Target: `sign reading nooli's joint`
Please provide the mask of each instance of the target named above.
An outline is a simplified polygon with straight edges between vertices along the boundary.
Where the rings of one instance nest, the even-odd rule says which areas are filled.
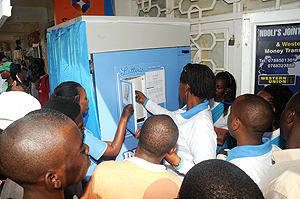
[[[300,24],[282,24],[280,25],[257,26],[256,32],[257,36],[256,45],[256,80],[255,91],[256,93],[263,89],[266,85],[273,84],[280,84],[288,86],[294,93],[298,91],[300,87]]]

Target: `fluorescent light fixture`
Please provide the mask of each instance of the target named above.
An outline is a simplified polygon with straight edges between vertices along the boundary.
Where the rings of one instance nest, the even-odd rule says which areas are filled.
[[[10,4],[10,0],[0,0],[1,1],[0,8],[0,16],[1,14],[0,23],[0,29],[4,23],[7,19],[7,18],[11,16],[12,5],[11,7]]]

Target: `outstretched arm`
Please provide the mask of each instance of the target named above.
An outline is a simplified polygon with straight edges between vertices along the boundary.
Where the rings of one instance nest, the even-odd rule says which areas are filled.
[[[170,115],[173,113],[162,107],[156,103],[148,99],[147,98],[142,92],[135,90],[136,101],[142,103],[147,110],[153,114],[165,114]]]
[[[121,116],[116,134],[114,139],[110,144],[108,141],[107,146],[107,148],[103,155],[104,156],[117,156],[119,153],[121,149],[123,143],[126,130],[126,125],[129,118],[133,113],[134,110],[133,109],[131,104],[125,106]]]
[[[194,164],[190,162],[185,160],[177,155],[177,154],[174,153],[170,155],[168,153],[165,158],[167,162],[169,162],[177,171],[179,173],[186,175],[186,174],[194,165]]]

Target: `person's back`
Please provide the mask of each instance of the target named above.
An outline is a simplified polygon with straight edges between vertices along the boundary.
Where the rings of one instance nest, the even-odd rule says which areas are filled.
[[[139,143],[136,152],[135,157],[119,162],[110,161],[104,162],[98,165],[89,181],[83,194],[82,199],[97,198],[176,198],[181,182],[181,180],[173,174],[169,173],[166,169],[164,165],[159,164],[167,153],[173,153],[176,149],[175,145],[178,138],[178,130],[176,125],[170,117],[165,115],[155,115],[148,118],[143,125],[139,136],[139,132],[136,137],[139,137]]]
[[[221,160],[213,159],[211,160],[207,160],[197,164],[187,173],[182,183],[179,193],[179,199],[195,199],[199,198],[214,199],[216,198],[221,199],[234,198],[263,199],[263,196],[260,190],[253,180],[243,171],[235,165],[228,162]]]
[[[82,199],[87,198],[102,198],[172,198],[176,197],[181,183],[180,179],[166,170],[163,165],[152,164],[135,157],[133,157],[129,160],[125,160],[120,162],[116,161],[107,161],[100,164],[98,166],[95,170],[87,186],[89,193],[83,193]],[[91,183],[94,183],[93,188],[89,187]],[[88,197],[84,196],[88,194]]]
[[[272,164],[272,152],[275,150],[281,150],[276,145],[271,145],[270,140],[266,138],[262,138],[263,133],[271,126],[274,118],[272,107],[266,100],[256,95],[247,94],[238,97],[231,106],[231,111],[228,120],[228,128],[230,133],[237,141],[237,146],[228,151],[228,155],[226,160],[236,165],[246,172],[257,184],[263,176],[265,176],[269,168]]]
[[[292,96],[292,97],[286,105],[286,107],[281,115],[280,122],[280,133],[281,137],[287,141],[287,149],[279,151],[275,151],[273,154],[273,159],[275,164],[271,166],[267,174],[261,181],[259,185],[263,193],[265,198],[270,199],[274,199],[281,198],[290,199],[299,198],[300,192],[300,135],[300,103],[299,105],[300,97],[300,92],[298,92]]]

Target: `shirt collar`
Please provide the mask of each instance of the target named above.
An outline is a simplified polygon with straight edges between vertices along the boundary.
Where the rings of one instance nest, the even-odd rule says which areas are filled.
[[[142,168],[150,171],[159,172],[165,172],[167,171],[165,166],[160,164],[155,164],[147,161],[138,157],[131,157],[127,159],[125,159],[133,163]]]
[[[246,145],[234,147],[234,148],[228,151],[228,156],[226,160],[229,161],[233,159],[240,158],[251,157],[255,157],[263,155],[271,151],[272,150],[272,146],[270,140],[267,138],[262,138],[263,144],[259,145]]]
[[[275,162],[276,163],[286,162],[288,161],[299,160],[300,158],[300,150],[299,148],[297,149],[287,149],[278,151],[274,151],[272,154],[272,158]]]
[[[187,112],[181,113],[181,116],[186,119],[189,119],[200,112],[206,109],[208,109],[208,100],[204,100],[204,102],[199,104],[200,105],[198,105],[187,111],[186,110],[186,106],[181,109],[185,111]]]

